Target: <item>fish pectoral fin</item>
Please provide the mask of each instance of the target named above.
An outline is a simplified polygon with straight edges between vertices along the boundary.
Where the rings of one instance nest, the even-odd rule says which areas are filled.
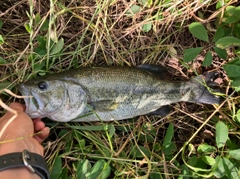
[[[119,103],[116,102],[111,100],[100,100],[102,101],[97,101],[88,103],[88,104],[92,109],[96,111],[107,112],[112,111],[118,108],[119,104]]]
[[[163,106],[152,112],[145,115],[151,116],[156,115],[162,116],[162,117],[166,116],[171,113],[172,109],[172,107],[168,105],[164,106]]]

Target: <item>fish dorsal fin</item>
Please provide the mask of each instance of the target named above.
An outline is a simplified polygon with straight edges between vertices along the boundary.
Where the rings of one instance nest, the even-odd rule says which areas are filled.
[[[172,74],[168,72],[166,68],[160,65],[155,65],[145,64],[141,64],[143,65],[139,65],[136,67],[144,70],[157,76],[161,78],[162,79],[166,80],[170,80],[173,75]]]
[[[89,102],[87,105],[93,110],[101,112],[107,112],[112,111],[118,108],[119,103],[116,102],[111,100],[101,100],[99,101]]]

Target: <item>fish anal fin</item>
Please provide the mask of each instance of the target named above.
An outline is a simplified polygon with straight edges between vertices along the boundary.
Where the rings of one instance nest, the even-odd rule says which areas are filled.
[[[154,111],[147,114],[145,115],[151,116],[158,115],[163,117],[166,116],[171,113],[172,109],[172,107],[168,105],[164,106],[163,106]]]

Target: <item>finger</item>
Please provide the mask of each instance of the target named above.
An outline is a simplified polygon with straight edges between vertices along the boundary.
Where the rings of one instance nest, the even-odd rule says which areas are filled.
[[[48,127],[43,128],[40,132],[41,133],[33,137],[40,143],[41,143],[48,137],[50,132],[50,128]]]
[[[32,119],[34,126],[37,122],[41,121],[41,118],[36,118]]]
[[[34,131],[37,132],[41,131],[44,127],[45,129],[45,123],[40,120],[38,120],[36,121],[35,119],[34,124]]]
[[[25,109],[25,105],[18,103],[14,102],[12,103],[11,103],[9,107],[10,107],[18,112],[23,112]]]

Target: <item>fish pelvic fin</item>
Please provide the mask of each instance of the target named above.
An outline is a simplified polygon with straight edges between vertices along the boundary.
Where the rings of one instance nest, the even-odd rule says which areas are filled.
[[[221,92],[220,87],[218,87],[216,83],[212,82],[212,80],[207,76],[199,75],[191,80],[192,82],[196,84],[197,88],[193,89],[193,100],[192,102],[196,103],[213,104],[220,104],[223,99],[221,96],[219,96]]]

